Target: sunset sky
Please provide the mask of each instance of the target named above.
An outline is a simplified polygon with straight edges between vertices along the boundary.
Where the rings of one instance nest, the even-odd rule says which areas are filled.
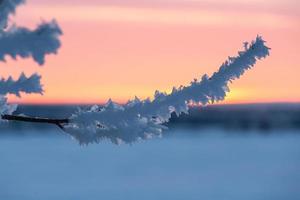
[[[239,80],[230,85],[231,92],[223,103],[295,102],[300,102],[300,0],[141,0],[27,0],[27,4],[19,7],[16,15],[11,19],[19,25],[33,28],[43,20],[47,21],[55,18],[65,34],[61,37],[62,45],[57,55],[47,56],[45,65],[40,67],[30,59],[18,60],[7,59],[6,63],[0,62],[1,77],[7,77],[12,74],[16,79],[23,70],[28,75],[37,72],[41,74],[45,92],[43,96],[39,95],[23,95],[21,99],[10,96],[10,102],[27,103],[54,103],[58,104],[69,103],[103,103],[109,98],[121,103],[136,96],[143,98],[152,97],[155,90],[170,91],[173,86],[186,85],[195,78],[199,78],[206,73],[210,76],[230,56],[235,56],[242,47],[244,41],[251,41],[258,34],[263,36],[271,50],[271,56],[259,62],[254,69],[248,72]]]

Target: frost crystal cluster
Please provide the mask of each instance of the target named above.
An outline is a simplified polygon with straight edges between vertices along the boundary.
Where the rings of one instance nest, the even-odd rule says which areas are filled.
[[[189,103],[195,103],[203,105],[220,101],[224,99],[228,91],[229,93],[228,83],[240,77],[247,70],[253,67],[256,61],[269,55],[269,48],[265,46],[265,42],[259,35],[255,40],[250,43],[244,43],[244,50],[238,52],[238,57],[229,57],[221,66],[218,71],[211,76],[205,75],[199,80],[195,79],[189,86],[177,88],[173,88],[173,91],[169,94],[163,93],[156,91],[153,100],[141,100],[136,98],[124,105],[120,105],[109,100],[104,107],[93,106],[88,110],[80,110],[70,118],[70,122],[64,126],[65,130],[82,144],[87,144],[101,141],[103,139],[108,139],[117,144],[124,143],[132,143],[139,140],[148,139],[157,136],[161,136],[163,131],[166,127],[163,124],[169,121],[172,111],[178,115],[181,113],[187,113],[189,108]]]
[[[43,65],[45,61],[45,56],[48,54],[56,54],[60,44],[59,37],[62,33],[62,31],[54,20],[48,23],[44,22],[38,25],[36,29],[32,30],[24,27],[20,27],[11,23],[9,17],[15,14],[16,7],[26,2],[24,0],[0,0],[0,61],[5,61],[5,56],[9,56],[15,60],[17,57],[24,58],[32,57],[39,65]],[[21,92],[28,93],[42,93],[43,91],[40,81],[41,77],[37,74],[34,74],[27,78],[23,72],[17,80],[13,80],[10,76],[8,79],[0,78],[0,115],[7,114],[11,114],[16,109],[16,105],[8,105],[6,97],[7,94],[13,94],[19,97]]]

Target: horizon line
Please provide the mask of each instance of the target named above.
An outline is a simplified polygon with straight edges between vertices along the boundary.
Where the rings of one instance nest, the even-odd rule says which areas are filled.
[[[236,105],[272,105],[295,104],[299,104],[300,106],[300,101],[273,101],[275,102],[268,101],[262,102],[264,101],[260,102],[233,102],[221,103],[223,102],[218,103],[203,105],[190,105],[190,107],[196,107],[217,106]],[[72,102],[66,103],[57,102],[49,103],[43,103],[45,102],[39,103],[27,102],[22,103],[18,102],[19,103],[13,102],[9,102],[12,104],[17,104],[23,106],[66,106],[81,106],[100,105],[105,105],[106,103],[95,102],[93,103],[75,103],[77,102],[71,103]],[[125,105],[127,103],[123,103],[115,102],[121,105]]]

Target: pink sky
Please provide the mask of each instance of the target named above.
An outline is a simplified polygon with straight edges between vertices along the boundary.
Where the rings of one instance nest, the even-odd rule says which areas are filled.
[[[21,25],[32,27],[42,19],[47,20],[54,18],[58,21],[64,32],[62,39],[62,47],[57,55],[47,57],[45,66],[41,68],[29,59],[13,61],[9,58],[7,63],[0,63],[1,75],[7,77],[10,73],[16,78],[23,70],[27,75],[37,71],[43,76],[42,81],[44,85],[45,92],[44,96],[36,95],[23,95],[22,100],[10,96],[10,101],[26,103],[100,103],[105,101],[109,98],[123,103],[136,95],[143,98],[152,96],[155,90],[169,91],[173,86],[186,85],[194,78],[199,78],[205,73],[212,74],[228,56],[234,56],[242,47],[242,43],[255,38],[257,34],[262,35],[272,49],[270,57],[258,63],[254,69],[248,72],[240,79],[231,84],[231,92],[223,103],[290,102],[300,102],[300,61],[299,57],[300,47],[300,3],[295,0],[231,0],[227,1],[207,0],[121,0],[107,0],[103,1],[89,0],[27,0],[27,4],[19,8],[16,16],[11,19]]]

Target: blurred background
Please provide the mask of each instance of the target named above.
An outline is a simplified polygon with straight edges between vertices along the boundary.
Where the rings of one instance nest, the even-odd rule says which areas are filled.
[[[267,41],[266,45],[271,48],[271,55],[256,64],[254,69],[250,70],[241,78],[230,85],[231,91],[223,103],[227,104],[279,102],[300,102],[300,62],[299,58],[300,46],[300,0],[229,0],[225,2],[221,0],[27,0],[26,5],[18,7],[16,14],[12,19],[12,23],[32,28],[42,20],[48,20],[56,19],[64,33],[61,38],[62,46],[56,55],[47,56],[45,66],[39,67],[30,59],[21,59],[13,60],[7,56],[6,63],[0,62],[1,76],[6,78],[10,75],[16,78],[23,71],[28,75],[37,72],[41,74],[45,92],[43,96],[37,94],[33,95],[23,95],[21,99],[10,95],[10,101],[25,104],[84,104],[105,103],[109,98],[120,103],[124,103],[136,96],[140,98],[153,97],[155,90],[170,92],[173,86],[187,85],[195,78],[199,78],[205,74],[212,75],[229,56],[236,56],[238,52],[243,49],[243,42],[254,40],[256,35],[260,35]]]
[[[84,104],[103,104],[109,98],[122,104],[136,95],[141,98],[152,97],[155,89],[168,92],[175,86],[186,85],[205,74],[211,75],[230,56],[235,56],[243,46],[243,42],[254,40],[257,34],[262,35],[272,49],[268,58],[258,62],[254,68],[230,85],[231,91],[223,102],[213,106],[191,108],[190,115],[173,116],[163,137],[130,145],[116,146],[107,141],[87,146],[80,146],[60,129],[54,126],[12,122],[0,122],[0,199],[7,200],[61,199],[66,200],[98,199],[115,200],[145,200],[149,199],[196,200],[202,199],[215,200],[274,200],[278,199],[300,200],[300,78],[300,56],[300,1],[296,0],[103,0],[27,0],[26,5],[19,7],[11,22],[23,26],[33,28],[41,21],[55,18],[63,29],[62,46],[57,55],[47,56],[45,67],[39,67],[30,59],[16,59],[6,58],[6,62],[0,62],[1,77],[7,78],[11,74],[15,79],[23,70],[27,75],[37,72],[42,75],[45,95],[24,95],[20,98],[9,96],[9,102],[21,104],[16,112],[32,116],[59,118],[68,117]]]

